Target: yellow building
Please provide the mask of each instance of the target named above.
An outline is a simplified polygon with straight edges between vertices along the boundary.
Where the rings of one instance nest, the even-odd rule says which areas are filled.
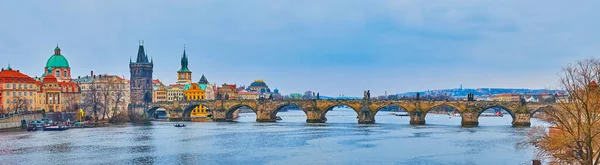
[[[194,83],[190,84],[187,84],[184,88],[184,95],[186,99],[191,101],[196,100],[204,100],[206,99],[205,94],[205,90],[201,88],[202,87],[197,84],[199,83]],[[208,114],[207,109],[204,105],[199,105],[192,110],[190,116],[194,122],[195,117],[196,118],[206,118]]]
[[[5,69],[3,68],[0,72],[0,114],[3,114],[19,112],[26,112],[36,110],[40,110],[35,103],[36,98],[38,85],[34,79],[22,73],[18,70],[14,70],[9,66]]]

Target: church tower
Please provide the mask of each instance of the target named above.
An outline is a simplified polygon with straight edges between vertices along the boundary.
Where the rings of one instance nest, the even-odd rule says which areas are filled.
[[[133,107],[138,107],[144,105],[145,101],[147,102],[151,102],[152,94],[152,81],[153,65],[153,61],[149,61],[144,49],[143,40],[139,45],[137,57],[135,62],[130,61],[129,68],[130,66],[130,102]],[[151,100],[144,100],[144,95],[148,95]]]
[[[180,84],[190,84],[192,79],[192,73],[188,68],[188,59],[185,50],[185,46],[184,48],[183,55],[181,59],[181,67],[179,71],[177,72],[178,74],[178,79],[177,83]]]

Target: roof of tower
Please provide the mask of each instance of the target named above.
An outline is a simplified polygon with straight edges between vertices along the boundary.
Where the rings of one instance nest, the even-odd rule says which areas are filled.
[[[198,83],[201,84],[209,84],[208,80],[207,79],[203,74]]]
[[[183,55],[181,59],[181,69],[177,72],[191,72],[188,68],[188,60],[185,50],[185,49],[184,47]]]

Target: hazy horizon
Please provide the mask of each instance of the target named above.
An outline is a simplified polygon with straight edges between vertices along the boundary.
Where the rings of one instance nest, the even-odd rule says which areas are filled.
[[[558,82],[557,74],[566,64],[590,57],[597,57],[600,47],[599,34],[600,23],[595,6],[600,5],[600,1],[585,0],[580,2],[548,1],[535,0],[531,1],[339,1],[187,1],[167,2],[151,0],[109,1],[37,1],[0,1],[0,14],[5,26],[0,26],[0,66],[5,67],[10,60],[11,66],[33,77],[41,75],[47,59],[51,56],[57,43],[70,64],[73,77],[89,75],[92,69],[97,75],[105,73],[129,77],[129,58],[135,60],[139,40],[144,40],[147,54],[154,59],[154,79],[159,79],[166,84],[175,83],[184,44],[189,58],[189,68],[193,73],[193,81],[197,82],[204,73],[210,83],[233,83],[246,86],[257,79],[263,79],[273,89],[277,87],[283,94],[300,93],[309,90],[328,96],[362,96],[363,90],[371,90],[372,96],[383,95],[386,90],[388,94],[438,89],[457,88],[462,84],[464,88],[512,88],[555,89]]]

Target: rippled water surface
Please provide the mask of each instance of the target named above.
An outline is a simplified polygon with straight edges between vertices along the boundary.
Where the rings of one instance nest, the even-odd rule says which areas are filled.
[[[460,128],[461,117],[430,114],[426,117],[427,126],[410,126],[408,117],[390,116],[387,111],[378,113],[376,118],[377,124],[367,125],[357,125],[356,113],[344,109],[331,111],[327,115],[328,120],[326,124],[307,124],[305,115],[301,111],[279,112],[283,120],[273,123],[255,123],[255,114],[241,114],[237,122],[223,123],[209,122],[197,123],[186,123],[188,127],[178,128],[173,127],[174,122],[155,122],[149,126],[125,126],[67,130],[62,132],[0,132],[0,164],[279,164],[430,164],[434,165],[443,164],[530,164],[534,152],[529,149],[519,150],[515,148],[515,143],[523,138],[528,128],[511,128],[511,118],[508,114],[503,117],[480,117],[480,126],[475,128]],[[532,119],[532,125],[542,124],[538,120]]]

